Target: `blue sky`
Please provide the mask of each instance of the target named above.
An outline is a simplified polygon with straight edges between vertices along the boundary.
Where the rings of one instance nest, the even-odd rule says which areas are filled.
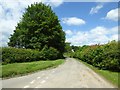
[[[107,13],[110,12],[110,11],[118,8],[118,3],[116,2],[99,3],[93,2],[65,2],[65,3],[56,8],[53,9],[56,13],[58,16],[64,31],[66,32],[66,38],[68,42],[71,42],[71,44],[76,45],[93,44],[101,43],[99,44],[107,43],[109,41],[118,39],[117,38],[117,28],[118,24],[117,20],[111,19],[109,18],[108,20],[106,17]],[[64,23],[62,18],[70,18],[75,17],[77,17],[75,18],[81,19],[85,21],[85,24],[72,25],[65,24],[68,22]],[[95,13],[90,13],[90,12],[92,8],[96,8],[97,6],[101,6],[101,8]],[[101,32],[103,32],[103,35],[101,33],[100,37],[95,36],[92,34],[96,31]],[[114,30],[114,34],[112,34],[113,32],[108,29],[116,29],[116,31]],[[93,33],[91,34],[89,34],[93,28],[94,29],[95,29]],[[80,35],[82,34],[88,34],[85,38],[85,35]],[[101,39],[95,40],[97,38],[102,38]],[[97,32],[94,34],[98,35],[100,34],[96,34]],[[104,32],[107,32],[106,35]],[[89,39],[85,39],[88,37]],[[115,15],[117,13],[116,11]],[[101,31],[99,30],[100,28],[101,30]],[[93,37],[93,38],[89,38],[91,37]],[[103,29],[105,30],[102,30]],[[104,40],[105,39],[107,40]]]
[[[98,13],[90,15],[89,13],[92,7],[94,7],[98,5],[100,5],[98,4],[100,3],[90,2],[65,2],[65,3],[58,7],[53,9],[58,16],[61,21],[62,21],[61,18],[66,17],[75,17],[84,19],[86,21],[86,25],[80,26],[68,26],[62,23],[61,24],[63,27],[63,29],[76,29],[89,30],[90,28],[94,28],[94,27],[99,25],[102,26],[112,27],[117,25],[117,22],[110,21],[106,20],[102,20],[102,18],[106,16],[107,12],[111,11],[110,10],[118,8],[118,3],[116,2],[102,3],[99,4],[101,5],[105,6],[104,7],[98,11]],[[86,26],[87,24],[87,28]]]
[[[60,0],[56,2],[55,0],[48,0],[49,2],[44,1],[43,3],[51,5],[54,12],[55,12],[59,19],[63,29],[65,31],[66,35],[66,42],[70,42],[72,46],[73,45],[85,45],[99,44],[97,43],[102,44],[109,42],[107,41],[117,40],[118,38],[118,3],[116,2],[64,2],[64,0]],[[7,46],[7,42],[9,41],[10,34],[13,34],[13,29],[14,31],[15,27],[19,21],[23,13],[25,8],[29,5],[35,2],[41,2],[41,0],[28,0],[30,1],[12,0],[10,1],[8,0],[4,1],[0,1],[0,31],[2,34],[2,40],[1,46]]]

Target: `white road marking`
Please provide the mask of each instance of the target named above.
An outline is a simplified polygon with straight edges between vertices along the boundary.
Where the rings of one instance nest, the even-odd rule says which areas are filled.
[[[37,79],[40,79],[42,77],[37,77]]]
[[[25,86],[24,87],[24,88],[28,88],[30,86],[27,85]]]
[[[32,84],[36,81],[34,80],[30,82]]]
[[[42,84],[46,82],[44,79],[43,81],[39,82]]]

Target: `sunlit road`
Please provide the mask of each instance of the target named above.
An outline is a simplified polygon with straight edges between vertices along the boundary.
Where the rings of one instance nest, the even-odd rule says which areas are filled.
[[[14,78],[3,80],[3,88],[113,88],[113,86],[102,78],[100,76],[90,69],[83,64],[76,60],[71,58],[67,58],[65,63],[56,68],[42,71],[32,74],[20,77]]]

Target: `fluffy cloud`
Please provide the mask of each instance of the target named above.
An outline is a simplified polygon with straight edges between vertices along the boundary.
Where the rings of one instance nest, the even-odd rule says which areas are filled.
[[[56,7],[60,6],[63,2],[63,0],[45,0],[45,4],[46,3],[54,7]]]
[[[120,10],[120,8],[118,9],[117,7],[116,9],[110,10],[107,14],[105,18],[106,19],[116,21],[118,21],[118,17],[119,19],[120,17],[118,14],[118,10]]]
[[[62,18],[62,22],[68,25],[82,25],[86,23],[84,20],[76,17],[72,17],[68,18]]]
[[[89,45],[94,44],[99,44],[97,43],[102,44],[107,43],[109,41],[114,40],[118,40],[118,27],[117,26],[112,28],[107,28],[102,26],[98,26],[94,28],[89,31],[75,31],[77,32],[70,30],[72,31],[68,31],[73,33],[72,34],[71,36],[67,35],[67,34],[66,32],[67,37],[66,42],[71,42],[72,45],[87,45],[85,44]]]
[[[95,28],[90,31],[92,33],[94,33],[98,35],[102,35],[108,33],[108,32],[105,27],[103,27],[99,26]]]
[[[70,30],[65,30],[65,33],[68,35],[72,35],[74,33]]]
[[[57,0],[59,1],[51,0],[23,0],[25,1],[21,0],[0,0],[0,34],[2,34],[0,40],[1,43],[0,46],[6,46],[8,41],[8,39],[13,32],[14,29],[15,31],[15,27],[19,21],[22,15],[25,10],[25,7],[26,9],[28,5],[30,5],[35,2],[43,2],[43,3],[51,5],[53,7],[57,7],[63,3],[63,0]]]
[[[90,11],[90,14],[94,14],[99,12],[98,11],[102,8],[103,8],[103,5],[97,5],[96,7],[92,7]]]

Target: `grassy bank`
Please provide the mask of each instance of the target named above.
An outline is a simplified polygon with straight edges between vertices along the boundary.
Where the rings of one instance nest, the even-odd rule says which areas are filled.
[[[11,78],[11,77],[23,75],[33,72],[40,70],[46,69],[52,67],[56,67],[61,64],[65,62],[64,61],[63,59],[58,59],[60,60],[48,61],[38,61],[32,62],[20,63],[16,63],[4,65],[0,66],[1,68],[2,66],[2,75],[0,71],[0,77],[5,78]]]
[[[93,70],[105,79],[113,84],[113,85],[118,86],[118,72],[113,72],[106,70],[100,70],[87,63],[80,60],[78,60]],[[119,85],[120,87],[120,82]],[[119,73],[120,75],[120,72]]]

